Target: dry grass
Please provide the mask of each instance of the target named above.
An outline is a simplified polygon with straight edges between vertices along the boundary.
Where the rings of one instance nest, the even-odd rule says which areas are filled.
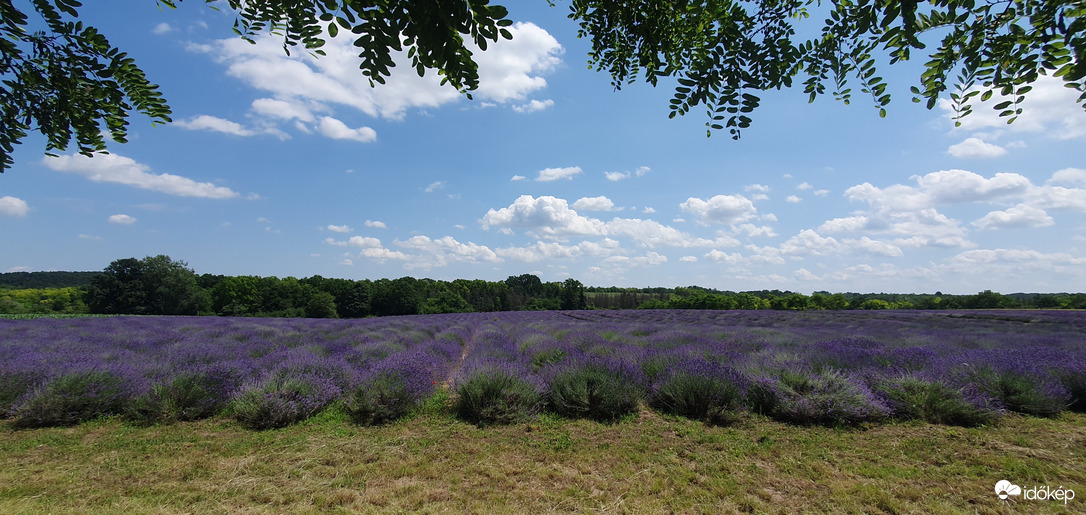
[[[754,416],[728,428],[643,412],[613,425],[545,417],[532,423],[481,429],[455,420],[433,405],[419,416],[380,428],[357,427],[335,409],[307,422],[281,430],[252,432],[224,419],[151,427],[134,427],[115,420],[96,421],[72,428],[14,431],[4,428],[0,437],[0,513],[155,513],[456,512],[523,513],[578,512],[931,513],[1082,512],[1086,497],[1086,415],[1066,414],[1054,420],[1009,416],[997,427],[970,429],[922,424],[889,424],[854,430],[790,426]],[[1073,488],[1079,497],[1065,507],[1055,502],[1023,501],[1007,506],[994,495],[993,484],[1003,478],[1025,487],[1036,485]]]

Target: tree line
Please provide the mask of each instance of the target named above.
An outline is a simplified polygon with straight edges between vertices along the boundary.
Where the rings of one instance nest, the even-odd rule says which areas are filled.
[[[37,272],[0,275],[0,314],[105,314],[344,318],[398,315],[525,310],[618,309],[717,309],[833,310],[856,309],[1086,309],[1086,294],[1002,294],[988,290],[971,295],[814,292],[810,295],[778,290],[733,292],[699,287],[651,288],[586,287],[573,277],[560,282],[544,282],[533,274],[513,275],[502,281],[456,279],[449,281],[410,277],[354,280],[316,276],[304,278],[197,274],[184,262],[163,255],[115,260],[101,272]],[[30,283],[39,287],[19,287]],[[78,284],[65,284],[66,279]]]
[[[585,309],[587,305],[583,285],[573,278],[560,282],[542,282],[538,277],[528,274],[510,277],[504,281],[466,280],[442,281],[425,278],[403,277],[396,279],[354,280],[314,276],[300,279],[292,277],[229,276],[208,274],[198,275],[183,262],[161,255],[142,259],[128,258],[114,261],[86,287],[84,300],[90,313],[101,314],[196,315],[338,318],[485,311]]]

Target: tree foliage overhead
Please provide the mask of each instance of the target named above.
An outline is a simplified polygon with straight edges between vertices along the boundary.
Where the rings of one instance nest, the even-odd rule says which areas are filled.
[[[708,114],[708,131],[727,129],[735,139],[752,123],[751,115],[761,102],[760,92],[792,87],[798,79],[811,101],[826,93],[847,103],[862,94],[884,117],[891,98],[879,68],[915,58],[914,52],[928,56],[917,85],[912,88],[913,100],[932,108],[944,94],[951,98],[956,120],[971,113],[971,101],[1003,96],[994,108],[1010,122],[1022,113],[1022,102],[1040,75],[1053,75],[1081,93],[1077,102],[1086,108],[1086,16],[1086,5],[1080,0],[940,0],[929,2],[894,2],[882,0],[569,0],[570,17],[580,25],[579,36],[591,39],[590,64],[611,74],[615,88],[641,79],[655,86],[663,76],[679,82],[670,103],[672,117],[703,107]],[[104,132],[124,143],[130,112],[147,114],[153,124],[170,122],[170,109],[159,92],[129,56],[113,46],[97,30],[78,21],[78,0],[0,0],[0,173],[12,165],[12,150],[32,129],[47,137],[46,153],[66,149],[74,138],[80,154],[105,150]],[[349,32],[358,51],[360,73],[373,84],[384,83],[395,65],[394,52],[404,52],[419,76],[434,69],[446,83],[469,97],[479,85],[478,67],[468,42],[485,51],[489,42],[512,38],[507,10],[486,0],[321,0],[294,2],[267,0],[204,0],[213,7],[225,7],[235,14],[234,31],[247,41],[267,32],[282,39],[285,52],[300,49],[321,56],[325,38]],[[154,0],[159,6],[174,7],[182,0]]]
[[[125,143],[129,112],[137,111],[150,117],[153,123],[171,122],[169,108],[155,85],[150,83],[131,57],[114,46],[94,28],[75,20],[80,2],[73,0],[35,0],[32,7],[41,20],[33,20],[11,0],[0,0],[0,144],[0,173],[11,166],[14,147],[31,131],[37,131],[47,138],[46,151],[66,150],[74,136],[80,154],[88,155],[106,148],[102,132],[108,132],[114,141]]]
[[[102,133],[106,130],[114,141],[125,143],[129,114],[134,111],[150,116],[152,123],[170,122],[171,111],[161,94],[127,54],[112,46],[95,28],[78,21],[79,0],[32,0],[26,8],[12,0],[0,0],[0,106],[0,174],[13,164],[11,153],[29,131],[37,131],[48,138],[46,152],[66,150],[74,137],[79,153],[89,155],[107,149]],[[268,33],[281,37],[286,53],[297,47],[320,56],[326,37],[335,37],[341,30],[351,33],[359,53],[361,74],[373,84],[385,82],[395,64],[392,53],[406,50],[414,70],[421,76],[428,70],[436,70],[443,81],[469,97],[479,85],[478,67],[467,44],[468,40],[484,51],[489,41],[512,38],[506,8],[481,0],[383,0],[379,2],[344,0],[285,2],[270,0],[204,0],[213,7],[224,6],[235,13],[234,32],[252,43],[257,35]],[[161,7],[175,8],[182,0],[154,0]],[[29,17],[27,12],[37,14],[41,21]]]
[[[282,37],[284,50],[299,46],[318,55],[323,55],[324,36],[336,37],[342,29],[350,32],[358,49],[362,75],[368,77],[371,85],[385,82],[395,64],[392,53],[406,50],[412,66],[421,78],[428,69],[437,71],[442,77],[441,85],[449,84],[471,97],[470,92],[478,88],[478,67],[465,43],[465,36],[483,51],[490,41],[513,38],[511,32],[506,29],[513,21],[506,19],[508,11],[500,5],[489,5],[489,0],[387,0],[381,1],[323,0],[308,2],[287,2],[239,0],[225,0],[229,8],[238,13],[233,28],[243,39],[254,42],[254,36],[267,32]],[[174,0],[157,0],[164,4],[174,7]]]
[[[611,74],[615,88],[642,79],[655,86],[661,77],[675,77],[679,84],[671,101],[671,116],[681,115],[702,104],[709,115],[708,131],[727,128],[735,139],[751,122],[750,114],[761,104],[758,92],[792,87],[795,79],[803,77],[802,87],[811,101],[829,91],[836,99],[850,103],[855,85],[883,115],[891,97],[878,71],[880,58],[891,64],[912,59],[922,51],[928,58],[918,84],[912,88],[913,99],[931,109],[949,89],[957,120],[971,112],[971,101],[979,95],[984,101],[999,93],[1007,98],[994,106],[1010,122],[1021,113],[1021,102],[1041,74],[1059,77],[1081,93],[1077,102],[1086,108],[1086,88],[1081,80],[1086,76],[1086,3],[1079,1],[1008,0],[1004,1],[944,0],[929,2],[894,2],[883,0],[842,0],[823,2],[816,0],[571,0],[569,17],[580,22],[579,36],[591,39],[590,64]],[[797,33],[812,35],[806,40]]]

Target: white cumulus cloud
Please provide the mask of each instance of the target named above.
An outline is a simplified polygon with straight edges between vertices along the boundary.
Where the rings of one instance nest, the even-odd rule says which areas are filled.
[[[227,69],[227,73],[255,88],[269,93],[277,100],[298,104],[315,103],[353,108],[375,117],[402,119],[410,108],[432,108],[458,101],[463,96],[453,88],[440,85],[441,77],[430,69],[423,78],[417,76],[405,51],[393,54],[393,73],[384,84],[373,87],[358,69],[358,49],[353,45],[354,35],[344,30],[336,37],[326,37],[326,44],[322,48],[326,55],[317,57],[303,51],[294,51],[288,56],[283,51],[281,38],[273,35],[257,36],[255,45],[236,38],[218,40],[211,44],[191,44],[189,50],[213,54]],[[479,66],[480,85],[474,96],[479,99],[502,103],[522,101],[531,93],[547,86],[543,75],[558,66],[563,49],[557,40],[543,29],[531,23],[516,23],[506,29],[513,33],[514,39],[489,43],[486,51],[479,51],[470,41],[468,45]]]
[[[605,196],[598,196],[596,197],[587,197],[581,198],[574,202],[572,207],[575,209],[590,211],[613,211],[615,207],[614,202]]]
[[[566,200],[550,196],[533,197],[529,195],[521,195],[510,206],[499,209],[490,209],[480,221],[484,229],[492,227],[512,227],[527,228],[548,236],[579,234],[584,235],[604,235],[604,223],[597,219],[593,219],[580,215],[574,210],[570,208]]]
[[[397,241],[395,245],[430,254],[429,258],[413,260],[407,267],[428,269],[432,267],[442,267],[447,265],[449,261],[473,263],[492,262],[498,262],[503,261],[494,251],[483,245],[479,245],[472,242],[462,243],[450,236],[434,239],[421,235],[417,235],[405,241]]]
[[[573,167],[553,168],[549,168],[539,171],[537,178],[534,180],[541,182],[548,182],[563,179],[572,179],[573,176],[583,173],[580,167],[575,166]]]
[[[512,108],[515,112],[522,113],[530,113],[542,111],[554,105],[554,101],[550,99],[542,101],[533,99],[527,103],[513,106]]]
[[[310,108],[296,101],[290,101],[268,98],[262,98],[253,101],[251,105],[253,111],[265,116],[287,120],[296,119],[305,122],[314,122],[315,118],[310,109]]]
[[[680,205],[682,211],[697,215],[703,223],[730,224],[748,221],[756,216],[757,210],[751,201],[742,195],[717,195],[707,200],[691,197]]]
[[[353,229],[346,225],[331,225],[331,224],[326,227],[326,229],[333,232],[344,233],[349,233],[353,231]]]
[[[1007,153],[1006,149],[997,145],[985,142],[979,138],[975,137],[970,137],[959,143],[948,147],[947,153],[955,157],[962,158],[988,158],[999,157]]]
[[[1026,204],[1019,204],[1002,211],[993,211],[971,224],[981,229],[1044,227],[1054,225],[1054,219],[1042,209]]]
[[[351,140],[365,143],[369,143],[375,141],[377,137],[376,131],[369,127],[362,127],[355,129],[350,128],[343,122],[337,119],[326,116],[320,119],[319,129],[322,135],[334,139],[338,139]]]
[[[257,133],[245,128],[241,125],[235,122],[209,115],[201,115],[188,120],[180,120],[173,123],[180,127],[191,130],[202,130],[230,134],[240,136],[251,136]]]
[[[1007,124],[1008,118],[998,116],[999,111],[992,109],[992,105],[1009,99],[996,94],[986,102],[973,102],[973,113],[960,120],[961,126],[955,130],[974,132],[979,130],[994,129],[1015,133],[1038,133],[1058,139],[1072,139],[1086,137],[1086,112],[1076,105],[1077,94],[1074,89],[1065,88],[1063,79],[1041,76],[1032,84],[1033,88],[1022,104],[1023,112],[1013,123]],[[944,110],[948,118],[953,115],[952,104],[946,100],[940,100],[939,107]]]
[[[0,214],[19,217],[26,217],[28,214],[30,209],[28,203],[22,199],[10,196],[0,197]]]
[[[379,239],[371,237],[353,236],[346,240],[336,240],[332,238],[327,238],[324,243],[337,246],[353,246],[365,248],[379,248],[383,245]]]
[[[92,181],[117,183],[177,196],[198,197],[216,199],[236,198],[239,194],[230,189],[205,182],[198,182],[185,177],[169,174],[149,174],[149,167],[130,158],[117,154],[110,154],[96,154],[93,158],[77,154],[43,158],[43,164],[54,170],[82,175]]]
[[[963,170],[946,170],[927,174],[916,179],[920,189],[936,202],[968,202],[983,201],[1005,196],[1024,193],[1031,185],[1029,179],[1019,174],[1013,173],[997,173],[989,179],[978,174]]]
[[[116,214],[108,217],[108,222],[113,224],[126,225],[131,225],[135,223],[137,219],[129,215],[125,214]]]
[[[1086,169],[1074,168],[1067,168],[1056,171],[1047,183],[1052,184],[1064,184],[1074,186],[1086,186]]]

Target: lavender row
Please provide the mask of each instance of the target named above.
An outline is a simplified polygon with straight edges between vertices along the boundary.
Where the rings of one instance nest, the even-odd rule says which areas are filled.
[[[566,416],[616,420],[647,405],[662,412],[726,423],[752,412],[800,424],[858,424],[888,419],[919,418],[939,423],[973,425],[993,422],[1008,411],[1052,417],[1067,409],[1082,411],[1086,385],[1086,316],[1078,312],[1007,311],[855,313],[662,311],[593,311],[439,315],[356,320],[321,320],[127,317],[82,319],[0,320],[0,408],[16,426],[66,425],[103,415],[119,414],[146,422],[188,420],[226,413],[252,428],[278,427],[297,422],[339,401],[354,420],[367,425],[402,417],[438,388],[451,382],[456,414],[478,424],[516,422],[546,409]]]
[[[457,385],[457,393],[471,401],[458,404],[458,415],[484,424],[526,419],[539,410],[611,421],[636,411],[641,401],[660,411],[725,424],[752,412],[797,424],[852,425],[892,419],[923,419],[935,423],[978,425],[993,423],[1008,411],[1049,418],[1069,409],[1083,412],[1086,395],[1086,351],[1083,313],[980,311],[943,314],[900,312],[884,315],[858,314],[675,311],[667,312],[589,312],[504,316],[505,332],[492,329],[472,354]]]
[[[376,377],[394,376],[415,399],[428,395],[460,356],[461,342],[470,329],[454,315],[415,320],[399,318],[347,321],[292,319],[236,319],[201,317],[131,317],[64,319],[0,320],[0,409],[16,427],[67,425],[106,415],[122,415],[145,423],[197,419],[225,413],[254,429],[280,427],[303,419],[343,399],[354,414],[365,410],[356,400],[358,390],[371,389]]]

